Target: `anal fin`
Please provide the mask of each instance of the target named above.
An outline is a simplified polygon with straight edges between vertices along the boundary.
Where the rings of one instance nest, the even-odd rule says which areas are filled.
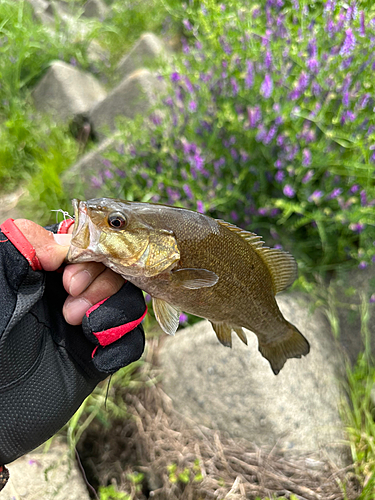
[[[212,326],[216,334],[218,339],[221,343],[222,344],[227,347],[232,347],[231,333],[232,329],[230,326],[225,323],[215,323],[211,321]]]
[[[243,329],[244,328],[238,327],[233,327],[233,329],[242,342],[247,345],[247,338],[245,333]]]

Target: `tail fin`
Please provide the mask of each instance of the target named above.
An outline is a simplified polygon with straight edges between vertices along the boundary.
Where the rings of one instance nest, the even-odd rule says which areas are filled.
[[[308,342],[295,326],[288,322],[289,327],[286,335],[283,339],[265,344],[259,343],[259,350],[263,356],[268,360],[275,375],[277,375],[289,358],[299,358],[303,355],[307,355],[310,351],[310,347]]]

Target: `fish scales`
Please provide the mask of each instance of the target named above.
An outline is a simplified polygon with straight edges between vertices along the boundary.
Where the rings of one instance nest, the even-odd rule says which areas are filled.
[[[309,344],[299,331],[282,316],[275,299],[275,293],[289,285],[295,278],[296,267],[293,258],[285,252],[267,249],[255,234],[246,232],[232,225],[189,210],[164,205],[150,204],[108,199],[96,199],[85,202],[75,201],[76,222],[68,258],[72,262],[91,260],[101,261],[152,296],[155,313],[162,328],[168,333],[173,333],[177,327],[180,310],[210,320],[220,341],[225,345],[231,345],[231,330],[235,331],[245,343],[247,338],[240,328],[245,327],[257,335],[259,342],[259,350],[270,363],[274,373],[278,373],[289,357],[301,357],[309,352]]]

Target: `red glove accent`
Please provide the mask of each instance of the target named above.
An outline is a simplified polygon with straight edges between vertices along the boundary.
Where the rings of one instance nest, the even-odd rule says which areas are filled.
[[[74,219],[66,219],[60,223],[57,232],[57,234],[67,234],[70,227],[75,223]]]
[[[7,219],[0,227],[0,228],[3,233],[8,239],[27,260],[34,271],[38,270],[42,270],[42,267],[36,253],[35,249],[20,230],[14,223],[14,219]]]
[[[92,333],[97,339],[100,345],[103,347],[113,343],[127,333],[135,329],[143,320],[146,315],[148,310],[146,305],[145,310],[141,317],[127,323],[98,332],[92,330]],[[86,317],[89,319],[90,314],[106,301],[107,301],[109,297],[106,298],[91,307],[86,313]]]

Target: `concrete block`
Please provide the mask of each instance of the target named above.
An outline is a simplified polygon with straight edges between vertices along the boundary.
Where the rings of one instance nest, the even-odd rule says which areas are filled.
[[[135,72],[128,78],[123,81],[103,100],[99,102],[90,112],[89,117],[95,133],[102,140],[107,134],[106,129],[112,132],[116,130],[116,119],[121,116],[125,117],[132,118],[139,114],[144,115],[152,105],[154,105],[162,94],[165,88],[164,82],[159,80],[155,74],[146,69],[142,69]]]
[[[155,35],[151,33],[145,33],[139,39],[129,53],[124,56],[120,61],[117,68],[117,73],[122,80],[138,69],[152,67],[159,58],[168,58],[168,51],[163,41]]]
[[[43,112],[50,113],[60,120],[64,121],[70,119],[78,114],[87,112],[96,104],[106,97],[106,92],[93,76],[61,61],[55,61],[51,65],[47,72],[35,88],[32,93],[35,105],[37,109]]]

